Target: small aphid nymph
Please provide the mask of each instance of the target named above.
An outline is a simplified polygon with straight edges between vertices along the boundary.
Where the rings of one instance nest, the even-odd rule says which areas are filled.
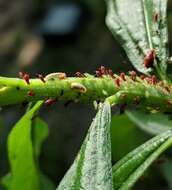
[[[150,49],[144,59],[144,65],[147,69],[148,68],[153,66],[153,64],[155,57],[155,50],[154,49]]]
[[[21,77],[24,81],[25,79],[25,81],[29,86],[30,82],[30,79],[29,81],[30,77],[28,73],[19,72],[20,79]]]
[[[60,72],[56,72],[58,73],[52,73],[48,74],[45,78],[46,81],[49,80],[59,79],[62,80],[66,78],[67,78],[67,77],[66,73]]]
[[[155,75],[152,75],[151,80],[153,85],[156,85],[157,81],[157,79]]]
[[[120,79],[118,77],[115,81],[116,86],[119,87],[120,87]]]
[[[43,75],[42,74],[38,74],[36,75],[44,84],[46,82]]]
[[[168,100],[168,102],[167,102],[169,106],[172,106],[172,100]]]
[[[112,77],[110,78],[113,78],[114,80],[115,77],[113,72],[110,68],[108,71],[108,75]]]
[[[49,106],[55,103],[56,101],[56,99],[51,98],[47,99],[45,102],[44,101],[45,105]]]
[[[131,77],[131,78],[134,82],[136,79],[137,74],[136,73],[135,71],[130,71],[129,73]]]
[[[125,74],[126,73],[122,73],[121,72],[120,77],[123,81],[126,81]]]
[[[74,82],[72,83],[71,84],[71,89],[73,89],[79,91],[81,93],[86,93],[87,91],[86,87],[83,85],[79,83]]]
[[[75,75],[75,76],[80,78],[84,78],[86,76],[84,74],[80,72],[76,72]]]
[[[140,78],[142,80],[143,80],[147,77],[145,75],[141,75]]]
[[[28,91],[27,95],[28,93],[28,96],[32,97],[36,96],[35,95],[33,91]]]
[[[153,17],[153,21],[156,22],[158,21],[159,14],[158,13],[154,13]]]

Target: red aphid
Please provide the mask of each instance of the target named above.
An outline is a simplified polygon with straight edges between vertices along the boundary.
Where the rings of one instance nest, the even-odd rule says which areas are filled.
[[[140,78],[142,80],[143,80],[147,77],[145,75],[141,75]]]
[[[168,105],[172,106],[172,100],[169,100],[168,103]]]
[[[155,75],[152,75],[151,80],[151,81],[154,86],[157,82],[157,79]]]
[[[164,83],[165,82],[161,81],[157,84],[159,84],[159,86],[164,87]]]
[[[135,71],[130,71],[129,73],[131,77],[131,78],[134,82],[136,79],[137,74],[136,73]]]
[[[80,72],[76,72],[75,75],[75,76],[81,78],[82,78],[86,76]]]
[[[98,77],[102,77],[102,73],[98,70],[96,72],[95,70],[96,73],[97,78]]]
[[[155,50],[154,49],[150,49],[144,59],[144,65],[147,69],[148,68],[153,66],[153,64],[155,57]]]
[[[114,80],[115,77],[113,72],[110,68],[108,71],[108,73]]]
[[[56,99],[51,98],[47,99],[45,102],[44,101],[45,105],[49,106],[55,103],[56,101]]]
[[[103,66],[102,65],[99,69],[102,75],[108,74],[106,72],[106,68]]]
[[[170,87],[168,86],[166,86],[164,87],[167,92],[170,92]]]
[[[46,82],[43,75],[41,74],[37,74],[37,76],[44,84]]]
[[[122,73],[121,72],[120,77],[123,81],[126,81],[125,74],[126,73]]]
[[[154,13],[153,17],[153,21],[156,22],[158,21],[159,14],[158,13]]]
[[[32,91],[28,91],[28,96],[32,97],[35,96],[34,92]]]
[[[115,81],[115,84],[118,86],[116,87],[120,87],[120,79],[118,77]]]
[[[28,73],[19,72],[20,79],[21,77],[24,81],[25,79],[25,81],[29,86],[30,82],[29,80],[30,78],[30,77]]]

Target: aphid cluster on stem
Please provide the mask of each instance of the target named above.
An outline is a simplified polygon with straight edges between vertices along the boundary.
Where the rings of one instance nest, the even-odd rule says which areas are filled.
[[[99,67],[97,71],[96,69],[96,77],[102,77],[106,75],[108,75],[112,77],[113,78],[115,78],[113,71],[111,69],[107,69],[103,66],[100,67],[100,69]]]

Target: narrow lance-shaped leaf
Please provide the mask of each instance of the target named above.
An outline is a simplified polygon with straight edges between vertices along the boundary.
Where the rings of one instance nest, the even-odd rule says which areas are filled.
[[[39,109],[42,104],[42,100],[41,102],[36,103],[31,110],[26,113],[19,122],[15,125],[10,134],[8,138],[8,150],[9,158],[11,169],[11,173],[12,177],[10,186],[10,190],[24,190],[22,189],[29,190],[39,190],[40,188],[40,183],[38,171],[36,165],[33,154],[34,154],[33,149],[31,136],[32,120],[34,116]]]
[[[110,121],[111,117],[110,112],[110,107],[109,103],[104,103],[99,110],[96,116],[91,125],[85,140],[76,159],[71,167],[61,182],[57,189],[58,190],[84,190],[82,189],[89,190],[93,189],[96,190],[112,190],[113,188],[112,180],[111,161],[111,154],[110,131]]]
[[[108,9],[106,20],[106,22],[113,34],[119,41],[125,50],[131,62],[136,69],[141,72],[147,74],[149,73],[150,69],[147,69],[144,65],[144,59],[146,55],[147,55],[149,51],[154,49],[156,53],[156,61],[154,61],[154,65],[161,76],[165,74],[167,66],[167,61],[168,53],[167,49],[168,39],[168,35],[166,23],[166,14],[167,0],[106,0]]]
[[[172,128],[172,120],[168,117],[170,116],[160,113],[146,113],[142,111],[131,111],[127,110],[126,113],[130,120],[134,123],[141,129],[146,132],[152,135],[156,135],[166,131]]]
[[[113,172],[114,190],[120,189],[121,190],[127,190],[131,189],[138,179],[143,175],[145,171],[159,156],[162,153],[169,147],[172,145],[172,131],[170,130],[169,130],[155,137],[148,141],[144,144],[137,148],[133,151],[128,154],[122,159],[113,166]]]

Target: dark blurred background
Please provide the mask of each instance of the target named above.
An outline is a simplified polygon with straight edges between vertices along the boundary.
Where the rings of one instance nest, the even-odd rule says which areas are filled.
[[[125,71],[132,69],[126,56],[122,49],[112,36],[105,24],[105,20],[106,8],[103,0],[22,0],[0,0],[0,75],[5,76],[14,77],[18,76],[19,71],[28,71],[33,78],[37,72],[45,75],[51,72],[65,71],[70,77],[77,71],[94,73],[97,68],[102,65],[112,69],[116,72]],[[54,182],[57,185],[74,159],[85,136],[89,126],[95,113],[92,105],[72,104],[66,107],[62,103],[58,103],[50,108],[44,108],[41,112],[43,119],[49,124],[50,134],[46,142],[44,143],[40,160],[40,166],[44,173],[48,175]],[[0,176],[5,175],[9,169],[6,148],[7,135],[12,127],[22,115],[26,109],[22,105],[7,107],[1,109],[0,120]],[[113,153],[113,163],[148,138],[145,134],[136,128],[130,125],[123,131],[117,129],[112,132],[117,140],[112,139]],[[146,179],[139,182],[135,189],[165,189],[167,183],[156,174],[155,177],[147,175]],[[172,32],[172,0],[169,0],[168,15],[170,46],[171,48]],[[152,178],[159,179],[159,185],[155,188]],[[128,139],[128,143],[123,144],[123,138]],[[124,122],[123,125],[129,125]],[[154,168],[158,171],[160,169]]]

